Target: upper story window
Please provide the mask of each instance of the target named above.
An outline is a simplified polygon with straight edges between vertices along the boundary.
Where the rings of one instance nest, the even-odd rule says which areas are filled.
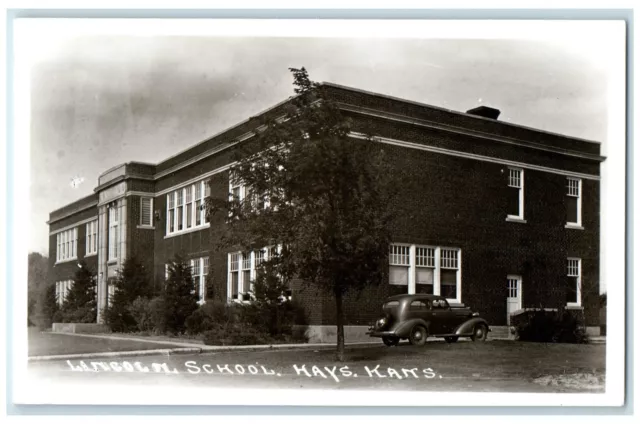
[[[71,229],[60,232],[57,235],[56,263],[58,262],[70,260],[77,259],[77,247],[78,231],[77,227]]]
[[[413,294],[417,293],[441,295],[452,301],[461,301],[460,249],[452,248],[395,244],[391,244],[389,254],[389,284],[393,286],[404,286],[405,288],[398,287],[394,292],[398,294],[403,293]]]
[[[524,170],[516,168],[508,168],[508,212],[508,219],[524,220]]]
[[[153,226],[153,198],[149,197],[140,197],[140,226]]]
[[[201,181],[181,188],[172,192],[167,195],[167,212],[166,233],[169,234],[177,233],[199,227],[208,225],[205,207],[205,200],[210,194],[210,187],[208,181]]]
[[[108,254],[108,261],[116,260],[119,256],[119,244],[120,240],[119,233],[119,207],[113,206],[108,209],[109,210],[108,215],[108,241],[109,245]]]
[[[97,232],[98,220],[93,221],[86,224],[86,255],[93,255],[97,253]]]
[[[567,282],[566,297],[567,306],[581,306],[581,259],[577,258],[567,258]]]
[[[230,176],[229,189],[229,201],[235,201],[242,204],[246,199],[251,202],[252,209],[257,212],[269,208],[270,202],[269,197],[267,193],[259,193],[250,187],[245,185],[231,174]]]
[[[566,195],[567,205],[567,226],[582,227],[582,180],[574,178],[567,178],[567,191]]]

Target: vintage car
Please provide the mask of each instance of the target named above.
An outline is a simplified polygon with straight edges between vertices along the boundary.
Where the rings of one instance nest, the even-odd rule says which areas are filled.
[[[442,337],[449,343],[456,342],[459,337],[468,337],[475,341],[485,341],[490,330],[488,323],[476,313],[463,305],[457,305],[451,306],[445,298],[437,295],[419,294],[406,294],[388,297],[382,307],[384,315],[370,326],[368,334],[372,337],[382,338],[383,343],[388,346],[396,346],[400,340],[407,339],[414,345],[423,345],[429,336]]]

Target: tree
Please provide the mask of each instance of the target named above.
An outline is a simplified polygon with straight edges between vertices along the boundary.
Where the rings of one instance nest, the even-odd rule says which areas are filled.
[[[223,247],[237,246],[245,251],[275,245],[281,246],[281,252],[268,262],[273,262],[279,276],[287,283],[295,277],[324,289],[335,298],[337,334],[337,360],[344,359],[343,298],[348,291],[359,291],[382,280],[387,273],[392,211],[393,182],[380,144],[371,141],[370,137],[359,139],[350,137],[350,122],[329,98],[323,86],[310,81],[306,69],[292,69],[296,96],[291,101],[285,119],[271,119],[256,123],[255,137],[238,152],[237,161],[230,171],[232,185],[241,184],[248,188],[246,197],[240,199],[236,194],[230,199],[213,198],[209,202],[210,214],[224,213],[228,223],[221,238]]]
[[[43,305],[41,301],[47,289],[48,258],[36,252],[31,252],[28,256],[28,316],[30,325],[42,318],[43,310]]]
[[[55,314],[59,311],[59,306],[56,297],[56,288],[55,283],[51,283],[42,288],[38,294],[38,298],[36,307],[37,313],[37,326],[42,329],[46,328],[50,328]]]
[[[196,292],[192,276],[191,267],[184,258],[177,255],[168,267],[168,278],[166,282],[162,297],[164,301],[165,309],[166,329],[176,333],[181,333],[185,331],[185,321],[198,307],[198,296]]]
[[[72,322],[89,323],[96,322],[96,314],[97,310],[96,293],[97,284],[95,272],[88,267],[86,263],[83,261],[78,264],[78,268],[75,273],[71,287],[62,307],[62,311],[66,322]]]
[[[105,318],[112,331],[119,332],[125,332],[132,331],[138,328],[137,323],[131,311],[131,307],[137,298],[146,299],[150,297],[152,292],[149,275],[143,264],[136,257],[132,257],[125,260],[121,268],[118,273],[115,283],[115,290],[108,308],[105,314]]]

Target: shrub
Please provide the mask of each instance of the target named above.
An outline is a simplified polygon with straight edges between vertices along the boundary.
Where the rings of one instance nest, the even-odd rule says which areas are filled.
[[[150,294],[150,287],[148,275],[144,266],[134,257],[125,260],[114,282],[115,290],[109,306],[105,312],[105,321],[113,332],[130,332],[140,329],[134,313],[141,319],[141,315],[136,312],[138,308],[132,308],[134,302],[138,299],[148,298]],[[144,306],[140,302],[137,307]]]
[[[155,326],[151,311],[151,300],[147,298],[138,297],[127,307],[129,315],[132,317],[138,331],[144,332],[149,331],[153,331]]]
[[[542,309],[530,311],[513,318],[518,340],[525,341],[552,343],[588,343],[589,339],[582,320],[567,310],[553,311],[546,311]]]
[[[203,342],[207,345],[248,345],[269,344],[275,341],[267,334],[254,327],[237,323],[218,323],[213,326],[213,328],[203,333]]]
[[[36,324],[40,330],[50,328],[53,322],[62,322],[55,320],[56,314],[59,310],[59,306],[56,297],[56,290],[55,283],[46,286],[39,294],[39,295],[36,307],[37,311],[36,318]],[[61,319],[60,315],[56,316]]]
[[[163,293],[165,312],[165,318],[166,330],[175,333],[181,333],[185,331],[185,321],[198,307],[198,295],[196,294],[190,266],[183,258],[176,257],[173,262],[169,265],[168,276]]]
[[[188,334],[200,334],[215,328],[217,324],[226,324],[238,321],[239,309],[241,307],[234,304],[228,304],[217,301],[211,301],[202,305],[188,317],[185,323]]]
[[[150,300],[148,307],[149,313],[149,317],[151,321],[153,330],[158,333],[164,333],[166,330],[166,312],[165,301],[163,297],[155,297]]]
[[[97,309],[96,294],[96,274],[82,261],[74,276],[74,281],[62,306],[62,322],[68,322],[91,323],[96,322]]]

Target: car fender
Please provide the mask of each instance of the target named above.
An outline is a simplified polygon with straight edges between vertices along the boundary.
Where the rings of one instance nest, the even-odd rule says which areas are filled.
[[[485,319],[479,317],[475,317],[466,321],[459,326],[458,327],[455,332],[456,335],[471,335],[473,332],[473,328],[478,324],[482,324],[486,326],[489,332],[490,330],[489,325]]]
[[[416,324],[420,324],[429,330],[429,323],[423,319],[419,318],[416,318],[404,321],[395,328],[393,330],[396,335],[401,338],[407,338],[411,330]]]

